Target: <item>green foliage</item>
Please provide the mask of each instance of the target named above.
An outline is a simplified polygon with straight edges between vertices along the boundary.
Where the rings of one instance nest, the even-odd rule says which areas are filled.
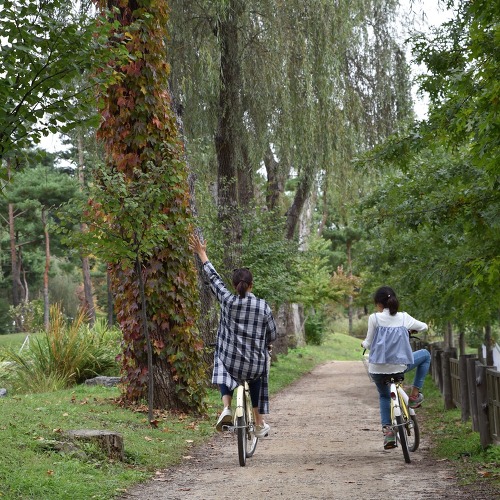
[[[500,192],[498,188],[499,124],[498,75],[500,64],[497,45],[499,12],[496,2],[459,2],[454,19],[438,28],[428,36],[418,35],[413,40],[417,61],[427,65],[428,70],[421,80],[421,88],[429,93],[431,101],[429,118],[417,126],[410,136],[395,138],[382,147],[382,154],[371,158],[387,171],[389,161],[396,168],[367,199],[363,211],[363,223],[370,232],[370,240],[365,245],[364,259],[371,271],[375,286],[385,283],[393,285],[412,310],[418,310],[439,327],[450,320],[461,328],[468,326],[480,327],[497,320],[500,268],[499,248]]]
[[[112,46],[104,43],[111,28],[105,17],[97,19],[85,15],[83,10],[76,9],[72,3],[59,0],[48,0],[41,4],[35,0],[22,0],[14,1],[4,0],[1,4],[0,30],[2,37],[0,44],[0,158],[33,142],[38,143],[42,136],[66,130],[81,120],[83,108],[95,123],[96,121],[94,85],[113,78],[112,72],[108,70],[107,62],[114,58],[120,59],[124,53],[119,42]],[[81,80],[81,75],[94,70],[99,67],[99,72],[82,88],[74,84],[75,80]]]
[[[89,231],[80,234],[81,240],[108,263],[111,272],[117,318],[124,336],[121,360],[125,386],[125,399],[129,402],[141,401],[147,394],[149,376],[155,377],[156,390],[150,403],[159,408],[174,408],[178,410],[203,410],[204,381],[203,347],[196,325],[196,278],[193,259],[186,238],[193,228],[183,147],[178,137],[176,118],[171,106],[168,85],[169,68],[165,54],[167,2],[154,0],[141,3],[136,10],[129,9],[128,2],[116,2],[112,14],[116,20],[116,30],[112,36],[127,40],[128,62],[114,66],[116,79],[103,88],[100,97],[102,101],[101,121],[97,136],[103,143],[106,155],[106,167],[96,169],[89,202],[83,215]],[[153,354],[153,374],[148,369],[148,336]],[[142,281],[144,285],[144,297],[138,283]]]
[[[307,344],[316,345],[321,345],[323,341],[325,325],[326,320],[325,315],[320,312],[315,312],[308,315],[304,325],[305,332],[305,336]]]
[[[24,302],[17,306],[10,306],[9,311],[9,316],[13,322],[19,319],[17,318],[22,318],[23,331],[28,332],[40,332],[44,327],[44,317],[43,300],[34,300],[29,302]]]
[[[103,323],[97,323],[96,329],[90,329],[84,322],[85,317],[82,311],[71,323],[66,323],[58,306],[51,306],[50,327],[48,332],[30,339],[29,345],[19,351],[14,348],[9,348],[3,351],[1,358],[4,363],[3,374],[0,375],[16,393],[28,393],[56,391],[76,384],[97,375],[115,374],[118,368],[115,359],[119,352],[120,331],[103,328]]]
[[[239,260],[234,266],[239,267],[245,267],[251,270],[254,280],[253,290],[256,295],[276,306],[290,300],[293,296],[297,278],[297,242],[283,240],[284,228],[284,220],[274,211],[260,210],[256,208],[239,212],[237,217],[242,221],[242,233],[241,244],[235,245],[228,249],[224,247],[222,236],[224,229],[213,212],[215,207],[206,207],[204,216],[198,218],[197,223],[203,230],[203,235],[209,245],[209,257],[227,284],[231,285],[232,273],[233,269],[226,269],[224,265],[225,249],[230,254],[239,255]]]

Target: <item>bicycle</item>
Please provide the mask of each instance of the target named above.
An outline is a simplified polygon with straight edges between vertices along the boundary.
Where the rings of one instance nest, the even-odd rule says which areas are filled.
[[[233,425],[223,425],[221,430],[232,432],[237,434],[238,450],[239,463],[241,467],[246,465],[246,459],[252,457],[255,451],[259,439],[255,434],[256,428],[248,383],[244,380],[236,389],[236,409],[234,415],[234,420]]]
[[[409,407],[408,402],[409,398],[403,387],[404,373],[388,375],[384,382],[390,386],[391,408],[391,426],[394,432],[396,439],[396,445],[400,442],[406,464],[411,462],[409,452],[414,452],[418,449],[420,441],[420,435],[417,418],[414,409]]]
[[[410,452],[414,452],[418,449],[420,441],[420,433],[415,411],[414,409],[409,407],[409,398],[403,387],[404,373],[389,374],[384,379],[384,384],[389,385],[391,408],[391,427],[394,433],[396,440],[396,447],[400,442],[406,464],[411,463]],[[366,348],[363,353],[365,356]]]

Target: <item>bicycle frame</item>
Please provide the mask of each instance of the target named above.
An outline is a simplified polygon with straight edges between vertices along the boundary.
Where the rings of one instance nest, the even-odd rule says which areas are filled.
[[[406,464],[411,462],[409,453],[417,450],[419,443],[419,431],[415,411],[409,407],[409,398],[402,386],[403,378],[396,378],[392,377],[388,382],[391,400],[391,426],[395,434],[396,440],[401,446]]]
[[[233,425],[227,425],[223,426],[222,430],[232,432],[237,435],[238,447],[238,452],[239,462],[241,466],[245,466],[247,458],[253,456],[257,445],[258,439],[255,435],[255,428],[253,411],[248,383],[245,381],[238,386],[236,390],[236,404]]]

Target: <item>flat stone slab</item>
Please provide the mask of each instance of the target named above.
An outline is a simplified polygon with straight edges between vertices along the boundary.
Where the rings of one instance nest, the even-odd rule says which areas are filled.
[[[119,377],[98,376],[93,378],[85,380],[85,384],[88,385],[100,385],[108,387],[112,387],[117,385],[121,382],[121,378]]]

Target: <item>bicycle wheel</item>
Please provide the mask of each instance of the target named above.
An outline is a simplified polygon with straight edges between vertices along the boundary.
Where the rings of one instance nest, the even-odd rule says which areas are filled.
[[[245,466],[246,462],[247,452],[247,438],[246,434],[247,428],[245,416],[244,415],[240,417],[237,417],[236,421],[237,429],[238,454],[240,466]]]
[[[410,415],[410,419],[406,421],[404,428],[405,428],[406,435],[408,446],[409,452],[414,452],[418,449],[420,440],[419,429],[417,420],[415,415]]]
[[[246,429],[247,439],[247,447],[246,454],[247,458],[251,457],[254,453],[258,442],[258,438],[255,434],[255,425],[252,406],[250,397],[247,392],[245,400],[246,404],[245,405],[247,417],[248,424]]]
[[[398,431],[399,435],[399,439],[403,452],[404,457],[406,464],[411,462],[409,454],[409,451],[407,439],[407,433],[406,426],[401,415],[395,416]]]

